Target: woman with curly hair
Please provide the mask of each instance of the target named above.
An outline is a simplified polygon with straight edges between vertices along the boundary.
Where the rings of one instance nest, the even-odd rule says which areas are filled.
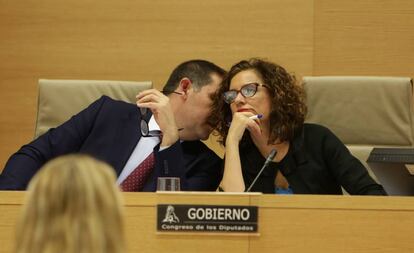
[[[277,151],[276,155],[257,180],[252,187],[251,191],[267,193],[324,194],[342,194],[341,185],[349,194],[366,195],[386,195],[384,189],[371,178],[366,169],[357,158],[351,155],[347,148],[330,130],[320,125],[304,123],[306,112],[305,98],[302,86],[298,84],[294,76],[290,74],[281,66],[264,60],[254,58],[249,60],[243,60],[233,66],[225,78],[214,103],[215,111],[212,121],[219,121],[217,129],[221,136],[221,141],[225,146],[225,154],[224,173],[220,188],[225,191],[240,192],[246,191],[255,179],[269,154],[273,149]]]

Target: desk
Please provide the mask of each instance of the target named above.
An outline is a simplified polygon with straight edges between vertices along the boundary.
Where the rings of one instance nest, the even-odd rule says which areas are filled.
[[[394,252],[399,253],[414,252],[414,197],[370,197],[366,196],[274,195],[214,193],[175,193],[171,194],[153,193],[123,193],[124,198],[127,241],[128,252],[164,252],[197,253],[233,253],[302,252],[382,252]],[[180,234],[174,235],[156,234],[156,205],[165,203],[181,204],[236,205],[259,205],[259,236],[247,235],[232,235]],[[0,192],[0,253],[11,252],[13,247],[14,225],[24,199],[24,192]]]

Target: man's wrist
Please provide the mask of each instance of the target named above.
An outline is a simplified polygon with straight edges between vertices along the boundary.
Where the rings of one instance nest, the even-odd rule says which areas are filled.
[[[176,133],[163,134],[162,140],[160,146],[161,147],[168,147],[172,145],[176,142],[177,142],[179,138],[177,129],[176,132]]]

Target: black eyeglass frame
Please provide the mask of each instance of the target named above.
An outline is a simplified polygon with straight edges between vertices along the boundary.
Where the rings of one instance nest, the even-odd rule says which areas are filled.
[[[140,107],[139,109],[141,116],[140,127],[141,131],[141,135],[144,137],[159,137],[162,135],[162,131],[158,130],[149,130],[149,123],[147,119],[146,121],[146,116],[148,112],[149,109],[144,107]],[[169,91],[163,90],[160,92],[165,93],[172,93],[180,95],[183,95],[183,93],[175,91]],[[181,130],[183,129],[179,129],[179,131]]]
[[[162,132],[159,130],[149,130],[149,123],[147,119],[146,121],[146,116],[148,112],[149,109],[144,107],[140,107],[139,109],[141,116],[140,126],[141,132],[142,137],[158,137],[162,135]]]
[[[267,86],[265,85],[254,82],[250,83],[248,83],[243,85],[240,89],[241,90],[229,90],[223,93],[223,100],[228,104],[229,104],[233,103],[239,93],[241,93],[242,96],[246,98],[253,97],[257,92],[259,86],[262,86],[267,88]],[[247,92],[246,89],[247,87],[251,87],[252,85],[256,88],[252,94],[245,93]]]

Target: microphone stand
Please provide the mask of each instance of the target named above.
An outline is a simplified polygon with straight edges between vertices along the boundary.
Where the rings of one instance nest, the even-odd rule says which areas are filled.
[[[274,158],[276,156],[277,152],[275,149],[272,149],[265,162],[261,169],[253,181],[245,192],[250,192],[251,189],[257,180],[264,170]]]

